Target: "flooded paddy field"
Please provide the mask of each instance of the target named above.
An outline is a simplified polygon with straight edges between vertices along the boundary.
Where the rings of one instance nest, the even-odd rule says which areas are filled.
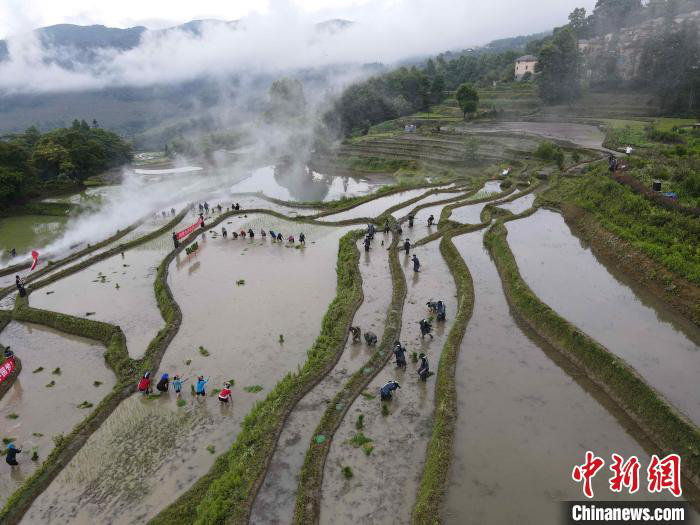
[[[132,358],[142,357],[148,345],[164,324],[156,302],[153,287],[157,268],[167,253],[173,249],[172,233],[165,233],[157,238],[100,262],[38,290],[29,296],[31,306],[84,318],[102,321],[120,326],[126,336],[129,353]],[[191,217],[186,222],[193,222]]]
[[[414,250],[422,264],[420,273],[414,273],[409,259],[401,253],[400,257],[407,281],[408,292],[403,312],[400,340],[407,350],[407,369],[396,369],[393,355],[390,362],[368,386],[366,393],[375,397],[359,396],[352,405],[335,435],[325,467],[322,492],[320,523],[362,524],[387,523],[409,523],[424,460],[427,444],[432,432],[435,378],[431,376],[426,382],[421,381],[415,371],[418,365],[410,359],[413,352],[427,354],[432,371],[436,372],[442,348],[456,311],[455,287],[454,282],[439,251],[437,241]],[[447,307],[447,321],[443,323],[434,322],[434,340],[427,336],[421,340],[418,322],[430,315],[425,303],[429,300],[443,300]],[[402,387],[395,392],[393,401],[386,402],[388,413],[384,416],[377,390],[389,380],[397,380]],[[357,441],[359,432],[372,441],[357,447],[350,443],[353,438]],[[349,480],[341,470],[349,466],[354,474]],[[357,429],[359,416],[363,416],[361,428]]]
[[[697,379],[700,373],[700,336],[697,328],[666,309],[638,289],[620,281],[573,235],[560,215],[547,210],[541,210],[527,218],[507,223],[508,240],[524,279],[538,297],[565,318],[627,362],[672,404],[696,423],[700,422],[700,400],[697,389]]]
[[[184,406],[177,406],[173,391],[154,400],[135,395],[122,405],[89,440],[83,450],[32,506],[25,521],[36,519],[46,523],[94,523],[95,519],[112,523],[131,523],[151,517],[178,497],[211,467],[217,455],[225,452],[235,439],[243,419],[256,401],[262,398],[288,371],[293,371],[306,360],[306,352],[316,338],[327,307],[335,295],[338,240],[350,229],[303,225],[307,240],[306,247],[298,248],[258,237],[234,240],[209,232],[198,238],[199,250],[191,256],[181,254],[170,266],[169,283],[183,314],[182,325],[165,354],[158,373],[179,374],[187,379],[183,394]],[[300,225],[260,215],[223,222],[229,230],[251,228],[257,233],[262,228],[298,235]],[[147,452],[121,456],[118,462],[97,452],[106,448],[108,443],[123,445],[134,442]],[[213,392],[229,380],[234,380],[232,403],[222,407]],[[199,375],[209,378],[206,398],[195,398],[189,391]],[[87,472],[109,472],[121,482],[94,483],[93,475]]]
[[[363,366],[375,349],[368,346],[362,338],[358,343],[349,336],[339,361],[328,375],[298,403],[285,424],[267,473],[252,510],[251,523],[285,525],[292,522],[297,486],[303,461],[314,431],[329,402],[353,373]],[[362,332],[373,331],[381,341],[384,323],[392,294],[390,271],[388,261],[388,251],[375,241],[370,252],[365,252],[362,241],[357,241],[360,254],[360,266],[363,282],[363,302],[353,318],[352,325],[360,327]]]
[[[46,245],[62,235],[65,229],[68,218],[59,216],[29,215],[20,215],[0,218],[0,265],[5,265],[10,259],[10,251],[14,248],[18,254],[28,253],[33,249]]]
[[[378,198],[365,203],[346,211],[322,217],[319,221],[328,221],[332,222],[367,217],[375,217],[379,215],[387,209],[391,207],[424,194],[428,190],[425,188],[419,189],[409,190]]]
[[[391,214],[397,220],[407,216],[409,212],[419,206],[435,202],[458,197],[463,194],[451,192],[449,193],[436,193],[428,196],[418,201],[396,211]]]
[[[449,219],[458,222],[465,224],[480,224],[481,220],[480,216],[482,211],[488,202],[469,204],[452,209]],[[483,187],[476,193],[463,202],[482,199],[489,197],[494,197],[501,192],[500,186],[501,181],[497,180],[493,180],[485,183]],[[439,216],[435,215],[436,219],[439,219]]]
[[[518,198],[510,202],[505,203],[496,205],[498,207],[507,210],[511,212],[515,215],[519,214],[531,208],[537,195],[533,192]]]
[[[319,201],[328,201],[365,195],[372,193],[384,185],[393,182],[390,178],[384,177],[344,176],[320,173],[307,166],[300,168],[287,168],[271,165],[253,169],[248,176],[231,187],[231,192],[255,192],[260,191],[269,197],[282,200],[306,202]]]
[[[635,454],[643,466],[648,465],[649,457],[644,440],[640,446],[636,427],[618,413],[610,401],[554,350],[530,337],[511,316],[498,273],[483,244],[483,232],[475,232],[454,238],[454,243],[467,263],[473,279],[475,296],[474,310],[463,340],[456,369],[458,412],[451,469],[443,518],[446,524],[513,523],[560,523],[562,501],[582,499],[581,486],[570,479],[573,465],[583,462],[585,451],[590,450],[610,462],[610,453],[615,452],[626,458]],[[642,489],[635,495],[610,493],[606,474],[592,480],[596,500],[607,501],[670,499],[670,494],[656,498]]]
[[[475,131],[484,132],[506,132],[532,134],[547,138],[567,141],[586,148],[597,149],[602,149],[602,143],[605,138],[605,133],[596,126],[585,124],[561,122],[534,122],[501,122],[491,125],[479,125],[473,128]]]
[[[0,344],[10,346],[21,360],[22,369],[18,377],[0,401],[1,434],[4,439],[12,438],[16,446],[23,450],[19,456],[20,468],[12,472],[3,460],[0,470],[0,503],[4,503],[16,488],[33,473],[54,447],[54,437],[70,433],[76,425],[90,413],[90,408],[78,408],[80,404],[86,401],[96,406],[115,384],[115,376],[105,363],[103,356],[104,346],[87,339],[64,334],[39,325],[12,321],[0,334]],[[35,450],[37,454],[36,462],[31,459]]]

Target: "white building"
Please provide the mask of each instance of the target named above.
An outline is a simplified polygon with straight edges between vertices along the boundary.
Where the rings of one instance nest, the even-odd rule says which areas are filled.
[[[518,81],[522,80],[522,79],[526,73],[531,73],[531,75],[535,75],[535,67],[538,61],[537,57],[530,55],[525,55],[515,60],[515,80]]]

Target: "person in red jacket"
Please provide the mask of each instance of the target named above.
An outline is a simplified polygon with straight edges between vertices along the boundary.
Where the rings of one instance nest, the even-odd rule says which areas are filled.
[[[138,391],[146,395],[151,393],[151,387],[150,372],[146,372],[139,382],[138,387]]]
[[[218,397],[219,401],[224,404],[228,404],[232,398],[231,387],[230,383],[226,382],[223,385],[223,389],[219,392]]]

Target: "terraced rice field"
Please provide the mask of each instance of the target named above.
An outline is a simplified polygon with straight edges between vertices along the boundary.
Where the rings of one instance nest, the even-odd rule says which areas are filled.
[[[23,446],[20,471],[2,472],[0,501],[22,501],[5,510],[9,523],[46,523],[225,522],[265,524],[347,523],[354,524],[415,523],[422,490],[445,494],[429,503],[443,523],[557,523],[562,501],[582,499],[581,487],[570,474],[589,449],[609,459],[611,452],[637,456],[644,467],[661,450],[641,423],[632,420],[610,391],[519,319],[501,275],[485,247],[484,206],[505,197],[496,179],[473,192],[456,186],[413,189],[369,199],[353,207],[312,219],[322,210],[296,207],[253,195],[216,195],[209,204],[222,204],[176,250],[169,231],[103,259],[84,256],[74,271],[29,293],[29,306],[45,311],[37,317],[66,331],[14,321],[0,324],[0,343],[13,348],[24,364],[19,376],[0,400],[4,436]],[[697,390],[698,329],[623,282],[573,237],[558,213],[538,210],[536,193],[527,189],[496,205],[511,212],[507,239],[525,281],[543,302],[630,366],[671,406],[696,424],[700,418]],[[344,146],[344,154],[461,159],[461,138],[412,135]],[[674,501],[671,495],[610,491],[604,474],[595,479],[596,501]],[[146,395],[136,392],[136,378],[147,371],[156,382],[165,373],[187,379],[180,396],[171,389]],[[115,365],[94,333],[100,327],[109,331],[109,345],[123,333],[129,353]],[[515,150],[534,146],[534,138],[483,137],[484,149]],[[362,231],[391,208],[390,233],[378,232],[366,251]],[[407,347],[407,368],[398,368],[391,353],[395,340]],[[126,241],[137,241],[164,223],[163,217],[133,231]],[[418,354],[426,354],[432,374],[423,382],[416,373]],[[77,434],[70,432],[93,408],[100,419]],[[401,384],[391,400],[381,400],[379,389],[392,379]],[[426,302],[443,300],[448,318],[440,323]],[[350,325],[377,336],[375,341],[350,336]],[[425,317],[432,321],[432,335],[421,336],[418,322]],[[193,395],[198,376],[207,379],[206,396]],[[230,382],[232,401],[221,403],[216,394]],[[685,477],[683,499],[695,500],[697,492]],[[34,471],[51,468],[52,476],[29,483]],[[445,205],[453,208],[448,222],[438,222]],[[67,334],[82,325],[90,340]],[[194,222],[196,214],[187,214],[175,229]],[[417,208],[414,227],[407,226],[407,214]],[[117,401],[97,406],[109,391]],[[11,316],[28,311],[20,300]],[[283,233],[283,241],[272,241],[271,231]],[[59,455],[46,458],[56,441]],[[358,301],[347,298],[355,285]],[[244,209],[230,211],[235,201]],[[430,214],[437,224],[426,226]]]

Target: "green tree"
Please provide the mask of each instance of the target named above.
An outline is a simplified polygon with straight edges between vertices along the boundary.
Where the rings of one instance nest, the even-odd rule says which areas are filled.
[[[580,95],[579,77],[580,59],[576,37],[571,28],[565,27],[555,32],[551,41],[543,46],[539,54],[536,72],[540,73],[538,78],[539,94],[543,101],[548,104],[554,104],[572,101]]]
[[[575,8],[569,16],[569,25],[576,35],[581,36],[584,34],[587,24],[586,16],[586,12],[585,8]]]
[[[600,34],[615,32],[634,14],[641,11],[642,7],[642,0],[597,0],[593,14],[594,22],[596,26],[596,31]]]
[[[463,112],[464,120],[466,120],[467,114],[473,115],[472,114],[476,113],[478,107],[479,97],[477,90],[470,84],[465,83],[459,86],[455,96],[460,108]]]
[[[655,93],[665,111],[697,115],[700,110],[700,45],[700,34],[695,23],[688,21],[679,26],[669,26],[665,32],[648,39],[644,47],[640,61],[640,82]]]
[[[304,94],[303,87],[300,81],[293,78],[286,77],[275,81],[271,84],[268,95],[268,107],[265,113],[268,119],[288,119],[303,116],[306,108],[306,100]]]
[[[432,80],[430,87],[430,100],[432,104],[439,104],[444,100],[445,96],[445,92],[446,86],[444,78],[440,75],[436,75]]]

